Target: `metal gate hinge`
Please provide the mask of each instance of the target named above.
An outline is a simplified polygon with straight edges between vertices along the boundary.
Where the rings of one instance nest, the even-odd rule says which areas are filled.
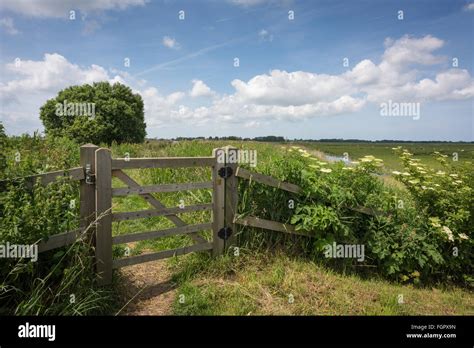
[[[85,180],[86,184],[90,184],[91,185],[95,183],[95,175],[96,174],[92,173],[91,166],[90,164],[86,164],[85,176]]]
[[[225,228],[221,228],[218,232],[218,236],[220,239],[227,240],[232,234],[232,229],[229,227],[223,227]]]
[[[228,167],[223,167],[218,170],[218,175],[221,177],[225,179],[231,177],[233,173],[233,171],[231,167],[227,166]]]

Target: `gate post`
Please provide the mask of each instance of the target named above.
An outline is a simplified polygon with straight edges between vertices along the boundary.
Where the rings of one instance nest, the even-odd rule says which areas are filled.
[[[224,227],[224,206],[225,202],[224,191],[224,179],[219,176],[219,170],[226,165],[219,160],[222,155],[223,149],[219,148],[215,148],[213,151],[213,157],[215,158],[215,162],[212,170],[213,192],[213,200],[212,198],[213,206],[213,256],[217,256],[222,254],[224,250],[224,240],[218,236],[219,230]]]
[[[111,188],[112,174],[111,176],[112,166],[111,153],[109,149],[101,148],[95,151],[96,187],[95,195],[96,201],[96,218],[97,222],[96,235],[96,250],[97,271],[99,278],[99,284],[103,285],[111,283],[112,279],[112,216],[111,212],[112,200]]]
[[[238,165],[237,161],[239,157],[238,156],[238,149],[234,147],[230,146],[226,146],[227,158],[226,166],[231,168],[232,173],[225,181],[226,188],[225,191],[225,201],[226,225],[232,230],[230,237],[226,240],[225,247],[228,248],[234,246],[236,243],[237,226],[234,222],[234,218],[237,213],[238,195],[238,178],[236,177],[236,173]]]
[[[95,246],[95,228],[93,223],[95,220],[95,213],[96,209],[95,200],[95,183],[90,181],[86,178],[80,182],[80,227],[84,229],[88,228],[88,232],[87,241],[91,243],[91,245]],[[91,144],[86,144],[80,147],[80,165],[83,167],[87,177],[88,174],[95,173],[95,152],[98,148],[98,146]]]
[[[219,255],[223,253],[225,248],[232,246],[236,240],[235,235],[236,231],[234,221],[234,217],[237,211],[237,199],[238,195],[237,188],[237,179],[235,175],[237,167],[237,149],[233,147],[227,146],[224,148],[217,148],[213,150],[213,155],[216,159],[213,171],[213,255]],[[224,227],[228,230],[223,231]]]

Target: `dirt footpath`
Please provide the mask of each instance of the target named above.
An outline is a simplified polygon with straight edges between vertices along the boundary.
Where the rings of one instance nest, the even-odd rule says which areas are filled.
[[[125,267],[120,270],[121,274],[119,288],[123,307],[118,315],[172,315],[171,307],[176,295],[176,285],[171,280],[170,272],[167,267],[166,260],[156,261]]]

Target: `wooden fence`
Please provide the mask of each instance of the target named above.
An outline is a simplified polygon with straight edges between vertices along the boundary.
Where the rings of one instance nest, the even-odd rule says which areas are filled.
[[[26,177],[27,187],[37,182],[46,185],[63,176],[80,181],[80,228],[50,236],[45,240],[38,243],[39,252],[47,251],[74,243],[79,238],[89,237],[95,247],[96,269],[101,283],[106,284],[112,281],[112,269],[135,264],[200,251],[212,250],[215,256],[223,253],[227,235],[220,230],[226,231],[224,224],[232,220],[235,213],[237,188],[235,177],[224,178],[221,173],[226,163],[218,163],[217,156],[222,149],[215,149],[211,157],[122,158],[112,159],[110,150],[89,144],[80,148],[80,167]],[[130,177],[124,170],[143,168],[189,168],[192,167],[209,167],[212,171],[212,180],[205,182],[177,183],[143,186]],[[194,242],[192,246],[117,259],[113,259],[112,254],[113,245],[120,244],[173,235],[189,235]],[[150,217],[163,216],[172,222],[176,227],[155,231],[139,232],[126,235],[112,236],[112,222]],[[152,194],[160,192],[175,192],[198,189],[212,189],[212,202],[182,207],[167,207]],[[129,212],[112,212],[112,197],[131,195],[137,194],[149,203],[151,209]],[[189,225],[177,215],[197,211],[212,211],[212,222]],[[211,242],[207,240],[197,233],[204,230],[213,230]],[[112,188],[113,176],[128,186],[124,188]]]
[[[222,163],[218,160],[224,151],[229,159],[229,154],[237,149],[230,147],[215,149],[210,157],[121,158],[113,159],[109,150],[88,143],[80,148],[80,167],[27,177],[25,181],[31,185],[37,181],[45,185],[62,176],[67,176],[74,180],[80,180],[80,228],[52,236],[38,244],[40,253],[46,251],[72,244],[79,238],[89,238],[95,247],[96,269],[101,284],[111,283],[113,269],[136,264],[199,251],[212,251],[213,255],[221,255],[225,248],[234,245],[238,225],[247,226],[281,232],[304,235],[304,232],[296,231],[292,225],[251,216],[239,217],[237,213],[238,197],[238,179],[249,180],[298,194],[302,189],[294,184],[280,181],[270,176],[252,172],[233,163]],[[212,169],[211,182],[174,183],[145,186],[140,185],[126,173],[124,169],[153,168],[189,168],[192,167],[207,167]],[[189,235],[195,244],[185,247],[117,259],[113,259],[112,251],[113,245],[175,235]],[[172,222],[175,227],[162,230],[132,233],[126,235],[112,236],[112,222],[152,217],[163,216]],[[155,197],[152,193],[185,191],[198,189],[212,189],[212,203],[198,204],[185,207],[167,207]],[[129,212],[112,212],[112,197],[126,196],[132,194],[137,194],[148,202],[152,209]],[[212,210],[212,221],[198,224],[186,224],[177,214]],[[117,178],[127,186],[123,188],[112,188],[112,177]],[[206,230],[212,230],[212,240],[208,241],[197,233]],[[378,214],[365,207],[352,208],[362,213],[373,215]]]

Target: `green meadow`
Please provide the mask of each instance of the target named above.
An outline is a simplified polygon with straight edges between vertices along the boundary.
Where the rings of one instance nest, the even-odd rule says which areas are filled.
[[[245,227],[239,231],[239,253],[230,248],[224,256],[213,258],[206,254],[192,254],[159,261],[159,270],[167,275],[171,290],[168,302],[161,303],[157,294],[160,311],[178,315],[315,315],[387,315],[444,314],[465,315],[474,313],[474,297],[471,283],[469,257],[451,265],[443,249],[451,244],[441,227],[449,224],[456,242],[470,250],[472,233],[464,229],[468,215],[443,216],[444,206],[421,217],[418,204],[429,204],[439,196],[421,196],[417,182],[427,179],[412,171],[413,182],[390,177],[398,185],[388,185],[373,173],[378,170],[388,174],[395,170],[402,170],[413,158],[436,170],[443,165],[432,156],[435,151],[445,155],[447,167],[443,180],[446,185],[458,185],[447,174],[452,173],[464,182],[439,195],[458,209],[469,205],[469,193],[473,180],[462,166],[468,166],[474,155],[474,144],[403,143],[344,143],[302,142],[269,143],[250,141],[217,141],[201,140],[169,141],[149,140],[142,144],[114,144],[110,147],[114,158],[211,156],[213,149],[229,145],[242,149],[258,150],[257,167],[248,169],[300,185],[307,191],[307,198],[288,195],[277,189],[245,181],[240,184],[239,213],[304,226],[313,233],[314,239]],[[133,293],[123,291],[124,283],[153,283],[152,265],[145,263],[116,271],[113,286],[101,287],[96,285],[81,244],[70,249],[64,248],[44,254],[59,265],[50,273],[52,263],[41,263],[31,270],[20,267],[3,266],[3,312],[21,314],[142,314],[127,309],[140,300],[141,287]],[[50,231],[61,218],[69,221],[67,227],[73,227],[77,211],[62,215],[61,208],[77,195],[65,183],[45,190],[27,194],[13,186],[1,194],[2,206],[10,218],[1,220],[0,230],[2,239],[12,238],[12,226],[17,226],[15,238],[32,240]],[[2,179],[79,166],[79,146],[68,139],[47,139],[36,137],[17,137],[7,139],[4,155],[7,160]],[[140,169],[124,171],[141,185],[211,181],[211,171],[207,168],[183,169]],[[369,262],[363,265],[339,260],[324,260],[318,247],[334,237],[353,242],[368,240],[372,248]],[[189,245],[193,242],[186,236],[173,236],[114,246],[114,259]],[[113,222],[113,236],[170,228],[174,225],[164,217]],[[188,205],[212,202],[211,190],[202,190],[153,194],[166,206]],[[149,209],[148,203],[138,195],[113,197],[113,213]],[[394,214],[391,220],[371,217],[343,208],[355,202]],[[365,157],[359,169],[345,170],[342,164],[325,162],[322,155],[344,156],[346,151],[352,161]],[[211,212],[193,212],[180,216],[187,224],[211,222]],[[405,198],[405,212],[393,211],[390,201],[394,194]],[[81,299],[78,306],[69,305],[67,299],[72,290]],[[297,211],[288,211],[288,199],[296,199]],[[412,153],[400,155],[392,149],[400,145]],[[420,234],[414,239],[405,233],[408,227]],[[114,177],[112,187],[124,187],[123,183]],[[210,240],[212,231],[202,231],[200,235]],[[22,153],[22,162],[14,161],[16,152]],[[45,197],[56,193],[57,202]],[[452,161],[453,152],[458,154],[458,161]],[[39,280],[31,283],[31,273]],[[430,268],[439,261],[439,269]]]

